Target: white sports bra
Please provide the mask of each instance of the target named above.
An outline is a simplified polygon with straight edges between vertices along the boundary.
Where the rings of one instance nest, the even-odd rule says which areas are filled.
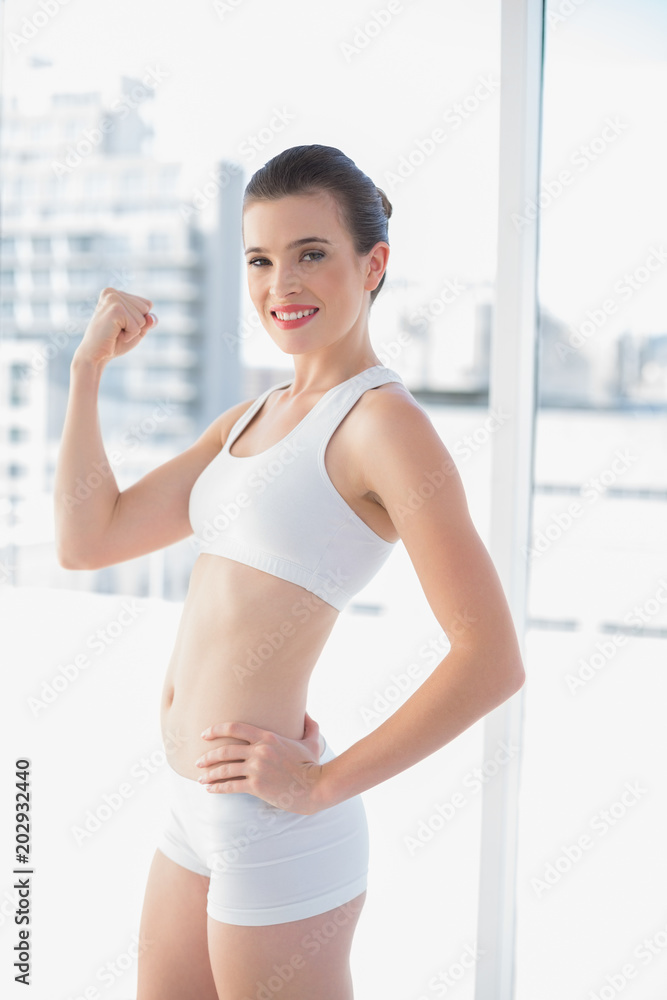
[[[290,379],[269,388],[256,399],[233,426],[222,449],[194,482],[189,501],[189,518],[200,552],[224,556],[300,585],[340,611],[374,577],[396,544],[382,538],[354,512],[331,482],[325,467],[324,456],[330,436],[358,398],[367,390],[391,381],[403,382],[399,374],[381,365],[376,365],[329,389],[291,432],[273,446],[254,456],[233,456],[230,447],[273,390],[290,386]]]

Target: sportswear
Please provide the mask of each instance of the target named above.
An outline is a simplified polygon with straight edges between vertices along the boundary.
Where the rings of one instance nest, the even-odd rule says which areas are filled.
[[[367,889],[369,858],[369,829],[361,794],[310,815],[289,812],[289,801],[281,809],[248,792],[229,793],[209,792],[197,781],[183,776],[167,766],[170,804],[158,846],[165,856],[181,866],[209,878],[206,911],[216,921],[247,926],[261,926],[304,919],[345,905]],[[318,761],[323,765],[338,756],[328,742]]]
[[[371,580],[389,556],[395,544],[380,537],[352,510],[331,482],[325,467],[325,450],[333,432],[363,392],[392,381],[402,382],[401,375],[382,365],[374,365],[328,390],[292,431],[273,446],[254,456],[235,456],[230,453],[231,446],[273,391],[292,385],[292,380],[283,381],[263,392],[234,424],[222,449],[196,479],[189,498],[189,519],[201,552],[230,558],[301,586],[340,611]]]

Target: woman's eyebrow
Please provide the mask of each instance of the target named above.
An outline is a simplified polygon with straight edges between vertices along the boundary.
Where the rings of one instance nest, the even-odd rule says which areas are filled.
[[[286,249],[293,249],[305,244],[315,242],[323,243],[331,246],[335,245],[332,242],[325,238],[314,236],[302,238],[293,241],[286,246]],[[269,252],[265,248],[257,247],[251,247],[245,250],[245,254],[252,253],[260,253]]]

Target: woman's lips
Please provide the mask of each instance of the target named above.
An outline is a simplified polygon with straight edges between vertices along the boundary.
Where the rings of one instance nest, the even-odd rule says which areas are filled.
[[[311,315],[305,316],[299,319],[289,320],[280,320],[274,311],[272,314],[274,321],[279,328],[285,330],[289,330],[299,328],[315,318],[319,311],[317,308]],[[294,309],[293,312],[297,312],[301,310]]]

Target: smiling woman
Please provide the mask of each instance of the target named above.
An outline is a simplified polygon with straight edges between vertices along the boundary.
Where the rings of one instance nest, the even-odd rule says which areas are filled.
[[[84,569],[138,556],[196,533],[199,548],[162,694],[161,719],[170,768],[171,813],[150,869],[140,932],[156,944],[139,957],[138,1000],[173,1000],[253,995],[258,980],[267,981],[327,925],[336,930],[327,948],[308,956],[289,976],[292,999],[351,1000],[349,957],[355,926],[365,899],[369,856],[368,831],[361,793],[431,755],[520,688],[524,675],[516,635],[496,572],[471,520],[458,471],[429,419],[395,372],[381,364],[369,340],[369,313],[387,269],[389,202],[368,177],[337,148],[315,145],[289,148],[256,172],[245,190],[243,220],[249,292],[265,330],[280,349],[294,358],[294,377],[223,413],[191,448],[123,492],[107,483],[73,521],[56,508],[62,564]],[[378,571],[401,538],[450,645],[450,652],[416,692],[376,730],[338,756],[306,710],[309,679],[340,611]],[[106,289],[74,359],[71,394],[57,472],[56,496],[63,496],[82,468],[105,455],[90,405],[105,362],[137,345],[153,320],[150,300]],[[438,485],[416,510],[408,500],[437,479]]]

